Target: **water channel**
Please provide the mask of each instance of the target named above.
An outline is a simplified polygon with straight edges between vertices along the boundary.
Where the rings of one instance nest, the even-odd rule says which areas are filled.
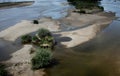
[[[53,67],[49,69],[47,69],[48,76],[120,76],[120,24],[119,26],[120,22],[120,0],[104,0],[100,2],[106,12],[114,12],[116,13],[116,17],[118,17],[118,19],[114,20],[111,24],[102,31],[93,39],[85,43],[79,45],[75,47],[67,49],[59,47],[57,47],[55,51],[56,55],[55,55],[58,60],[59,58],[60,64]],[[54,19],[58,19],[67,15],[67,12],[69,5],[65,5],[61,4],[67,1],[63,0],[37,0],[33,5],[24,7],[17,8],[5,9],[0,10],[0,31],[1,31],[21,21],[22,20],[29,20],[38,18],[46,16],[47,17],[51,17]],[[25,12],[22,12],[23,11]]]
[[[6,9],[0,9],[0,31],[1,31],[7,28],[16,24],[17,23],[21,22],[23,20],[32,20],[44,17],[52,17],[54,19],[58,19],[66,16],[67,14],[67,10],[68,10],[70,6],[68,5],[66,0],[33,0],[35,1],[32,5],[24,7],[18,7]],[[5,0],[11,2],[15,2],[14,1],[16,2],[21,0]],[[32,1],[30,0],[22,0],[23,1]]]
[[[108,12],[114,12],[116,13],[116,17],[118,17],[118,19],[114,20],[111,24],[102,31],[93,39],[85,43],[79,45],[75,47],[68,49],[61,48],[57,48],[55,52],[56,54],[56,58],[58,58],[60,62],[60,64],[53,67],[47,70],[48,76],[120,76],[120,17],[120,1],[118,0],[105,0],[101,1],[101,3],[102,7],[103,6],[105,11]]]

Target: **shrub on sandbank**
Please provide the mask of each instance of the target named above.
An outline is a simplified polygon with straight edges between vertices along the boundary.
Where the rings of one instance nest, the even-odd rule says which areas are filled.
[[[32,69],[37,69],[44,68],[50,65],[51,65],[53,57],[51,50],[47,49],[39,48],[36,52],[35,56],[33,57],[31,61],[32,63]]]

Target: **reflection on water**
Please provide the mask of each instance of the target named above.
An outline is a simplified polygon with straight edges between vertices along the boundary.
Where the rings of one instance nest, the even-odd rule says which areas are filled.
[[[56,66],[52,67],[54,68],[47,69],[48,76],[120,76],[120,32],[120,23],[119,18],[118,19],[113,21],[108,27],[96,36],[96,38],[95,38],[90,41],[77,46],[73,48],[68,49],[60,48],[58,47],[55,52],[56,54],[56,59],[57,57],[60,61],[60,64]],[[120,2],[117,0],[103,0],[102,3],[102,4],[105,8],[105,11],[110,11],[115,12],[117,17],[119,17],[120,17],[120,10],[119,8]],[[116,7],[117,5],[118,7]]]

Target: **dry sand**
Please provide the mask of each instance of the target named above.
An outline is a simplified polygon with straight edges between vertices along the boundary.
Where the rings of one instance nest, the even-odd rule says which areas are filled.
[[[24,45],[24,47],[12,54],[13,57],[4,63],[7,63],[7,66],[9,64],[8,68],[7,69],[10,73],[11,75],[16,76],[43,76],[45,74],[44,69],[42,69],[35,71],[31,70],[31,63],[30,63],[32,56],[30,54],[30,50],[33,48],[32,45]]]
[[[0,32],[0,38],[4,39],[5,40],[11,41],[15,41],[15,40],[23,35],[28,34],[34,32],[35,32],[39,29],[42,28],[46,28],[50,30],[51,31],[58,31],[59,29],[59,23],[57,23],[57,22],[52,20],[48,18],[45,19],[44,17],[43,19],[39,20],[40,24],[34,24],[30,21],[28,21],[24,20],[17,24],[13,26],[12,26],[9,28]]]
[[[69,41],[64,42],[60,41],[61,43],[62,44],[66,46],[67,48],[74,47],[87,41],[91,39],[96,36],[96,34],[100,31],[107,25],[111,23],[114,18],[115,20],[114,14],[112,13],[107,13],[109,14],[105,13],[101,12],[102,13],[92,14],[85,14],[81,15],[77,13],[71,13],[71,15],[61,20],[60,21],[66,25],[79,27],[78,29],[71,31],[57,33],[62,35],[60,36],[63,37],[67,37],[72,39]],[[109,16],[110,15],[112,16]]]
[[[65,24],[69,26],[78,27],[80,27],[76,29],[76,30],[53,33],[53,35],[56,34],[60,35],[60,37],[55,36],[58,42],[61,42],[57,44],[60,44],[65,45],[67,49],[68,48],[73,47],[85,42],[91,39],[96,36],[96,35],[101,29],[102,28],[106,25],[110,24],[115,17],[112,14],[111,18],[104,14],[106,13],[89,14],[81,15],[76,13],[72,13],[67,17],[62,19],[57,21],[58,20],[53,20],[49,18],[44,18],[39,20],[39,24],[34,24],[30,21],[25,21],[27,20],[22,21],[19,23],[4,30],[0,32],[0,38],[6,41],[12,42],[14,43],[17,39],[23,35],[31,33],[36,31],[40,28],[46,28],[53,32],[62,30],[60,28],[60,24],[64,23]],[[32,45],[24,45],[23,47],[15,52],[11,53],[11,57],[12,56],[9,60],[5,61],[6,64],[12,64],[7,68],[13,76],[41,76],[45,73],[43,71],[44,69],[32,72],[30,62],[31,57],[29,53],[29,51],[33,48]],[[60,39],[66,37],[70,39],[71,40],[64,41],[64,39]],[[0,47],[5,47],[5,45],[0,45]]]

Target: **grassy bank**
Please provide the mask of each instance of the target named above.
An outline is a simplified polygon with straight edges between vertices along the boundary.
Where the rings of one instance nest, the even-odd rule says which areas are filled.
[[[103,8],[99,6],[100,0],[68,0],[68,2],[72,5],[74,5],[76,9],[92,9],[97,7],[98,8]]]
[[[0,8],[8,7],[19,6],[23,6],[30,5],[35,1],[25,1],[23,2],[8,2],[0,3]]]

